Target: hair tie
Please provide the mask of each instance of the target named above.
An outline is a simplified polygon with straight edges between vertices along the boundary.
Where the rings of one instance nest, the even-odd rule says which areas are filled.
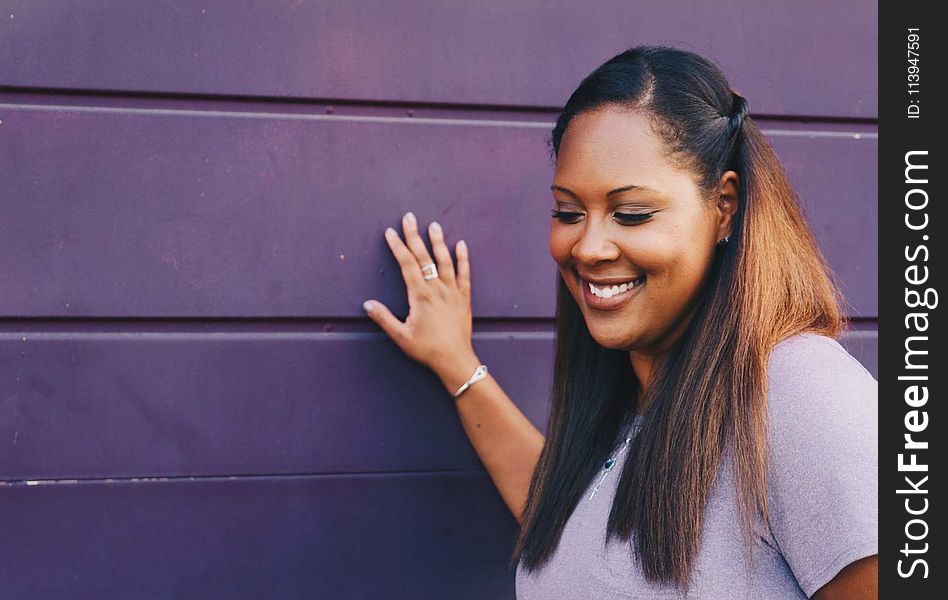
[[[729,126],[732,130],[736,130],[742,126],[744,120],[748,113],[748,103],[745,98],[732,91],[733,99],[729,116]]]

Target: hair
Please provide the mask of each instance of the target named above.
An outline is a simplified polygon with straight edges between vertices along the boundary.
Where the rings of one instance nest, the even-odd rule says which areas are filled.
[[[557,277],[556,340],[552,401],[548,418],[548,434],[533,475],[511,564],[521,560],[527,573],[541,567],[556,549],[566,521],[632,417],[630,407],[641,401],[648,407],[627,453],[607,525],[607,538],[629,539],[632,556],[649,580],[687,588],[701,536],[704,508],[722,459],[728,451],[733,461],[742,529],[749,543],[757,526],[768,523],[767,489],[768,453],[766,370],[769,354],[778,342],[796,333],[810,331],[836,338],[845,326],[841,297],[833,276],[806,223],[793,190],[771,146],[749,115],[747,101],[731,89],[722,72],[711,62],[689,51],[642,45],[616,55],[587,76],[569,98],[552,131],[552,160],[558,156],[561,139],[574,116],[602,108],[642,111],[665,144],[669,158],[684,161],[711,202],[726,170],[734,170],[739,176],[738,202],[729,243],[717,248],[693,316],[677,343],[666,353],[642,399],[627,351],[604,348],[591,337],[580,309],[562,279]]]

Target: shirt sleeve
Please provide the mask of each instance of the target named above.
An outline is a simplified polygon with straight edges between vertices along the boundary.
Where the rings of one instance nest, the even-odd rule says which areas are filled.
[[[771,532],[780,551],[806,595],[810,597],[850,563],[878,552],[878,385],[875,379],[833,339],[807,332],[785,340],[774,349],[768,365],[768,390],[770,441],[770,468],[768,491]]]

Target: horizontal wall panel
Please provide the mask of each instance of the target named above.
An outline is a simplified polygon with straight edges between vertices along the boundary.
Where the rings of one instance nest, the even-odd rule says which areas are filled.
[[[5,598],[415,598],[419,599],[468,598],[472,600],[514,598],[514,575],[508,564],[517,525],[485,473],[177,481],[91,483],[0,486],[0,584]]]
[[[400,229],[401,214],[412,209],[424,225],[435,218],[444,226],[450,246],[463,237],[469,244],[472,260],[474,310],[479,317],[550,317],[554,314],[557,271],[548,248],[551,167],[545,142],[552,124],[299,115],[204,113],[197,111],[30,107],[0,106],[0,163],[5,165],[4,196],[0,205],[0,239],[4,240],[0,271],[5,288],[0,298],[0,314],[10,316],[150,316],[363,317],[362,300],[377,297],[403,317],[408,311],[403,279],[382,235],[387,225]],[[831,130],[805,131],[773,127],[769,134],[804,198],[816,234],[845,289],[853,316],[876,317],[876,135]]]
[[[434,0],[331,2],[227,0],[152,2],[148,0],[70,1],[5,0],[0,23],[0,85],[89,90],[111,90],[384,101],[561,107],[580,80],[605,60],[631,46],[644,43],[673,45],[696,51],[720,63],[737,89],[750,98],[752,113],[874,118],[877,114],[877,8],[875,2],[782,3],[779,7],[751,0],[674,1],[642,3],[608,0],[591,6],[564,0],[482,1],[461,4]]]
[[[878,317],[878,192],[877,167],[878,141],[876,137],[844,143],[825,140],[821,142],[804,136],[788,135],[773,139],[776,152],[791,177],[806,217],[846,299],[845,313],[855,317]]]
[[[430,370],[406,358],[384,334],[287,334],[243,333],[221,334],[28,334],[0,338],[0,376],[4,391],[0,411],[0,479],[23,479],[283,473],[321,473],[482,469],[458,417],[452,397]],[[552,358],[551,335],[510,334],[475,341],[478,354],[507,393],[538,426],[545,422]]]
[[[182,333],[70,334],[41,333],[5,334],[0,339],[0,448],[0,479],[12,480],[108,477],[320,473],[482,469],[461,424],[451,397],[429,370],[405,357],[384,334],[254,333]],[[553,333],[541,331],[476,333],[474,347],[504,391],[544,434],[552,381]],[[842,342],[875,376],[877,360],[877,331],[848,332]]]

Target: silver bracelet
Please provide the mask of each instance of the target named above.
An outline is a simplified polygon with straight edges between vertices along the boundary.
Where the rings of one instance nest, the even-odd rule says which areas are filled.
[[[488,370],[486,365],[481,364],[474,372],[470,379],[466,382],[453,394],[456,399],[460,395],[474,383],[486,377]]]

